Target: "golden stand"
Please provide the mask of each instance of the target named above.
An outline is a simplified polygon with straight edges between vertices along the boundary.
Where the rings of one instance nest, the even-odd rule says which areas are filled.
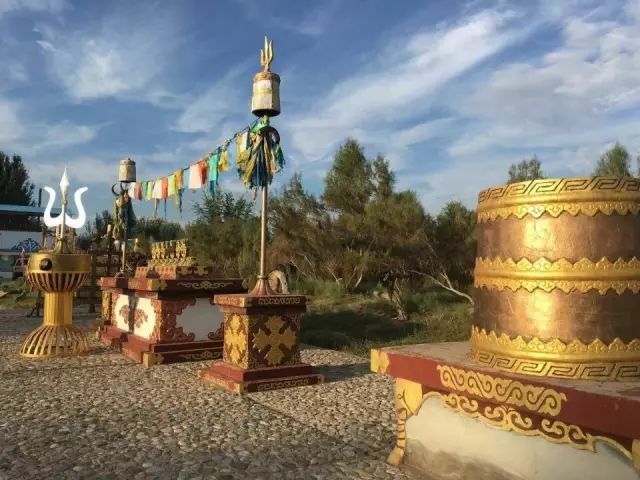
[[[89,255],[68,253],[66,245],[63,240],[59,239],[53,251],[34,254],[29,259],[27,278],[32,285],[44,292],[44,315],[43,324],[29,334],[23,343],[20,352],[21,357],[38,358],[64,357],[85,354],[89,351],[88,341],[82,330],[72,324],[73,292],[83,284],[89,273],[91,260]]]

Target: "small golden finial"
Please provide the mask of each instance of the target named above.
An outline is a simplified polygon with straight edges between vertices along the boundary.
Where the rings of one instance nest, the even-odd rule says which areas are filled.
[[[265,73],[266,72],[270,71],[270,65],[273,60],[273,55],[272,42],[268,40],[265,35],[264,44],[264,49],[261,49],[261,64],[264,68]]]

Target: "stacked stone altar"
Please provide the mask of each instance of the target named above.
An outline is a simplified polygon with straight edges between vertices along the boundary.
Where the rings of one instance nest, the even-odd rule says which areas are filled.
[[[477,255],[474,276],[474,315],[470,341],[381,348],[371,351],[371,370],[395,377],[395,401],[398,423],[397,442],[387,461],[393,464],[402,463],[435,479],[465,478],[482,479],[640,479],[640,333],[640,178],[582,177],[534,180],[495,187],[480,192],[477,210]]]
[[[216,274],[214,268],[199,266],[191,255],[189,243],[185,240],[152,243],[152,257],[146,266],[137,267],[133,277],[105,277],[101,279],[101,288],[103,293],[102,314],[103,325],[98,334],[102,342],[120,350],[126,355],[147,366],[170,362],[221,358],[223,343],[223,315],[213,303],[215,295],[223,293],[243,293],[247,291],[243,279],[222,277]]]

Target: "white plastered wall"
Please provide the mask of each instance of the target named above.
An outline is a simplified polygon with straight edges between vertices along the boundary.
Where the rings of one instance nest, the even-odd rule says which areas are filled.
[[[136,309],[146,313],[146,320],[138,326],[134,325],[134,335],[138,336],[145,339],[150,339],[154,329],[157,320],[155,311],[152,304],[151,299],[145,298],[138,298],[137,301]]]
[[[125,294],[118,294],[117,299],[113,308],[113,318],[115,318],[115,326],[119,329],[127,332],[131,331],[129,329],[128,317],[121,315],[121,310],[123,306],[127,305],[130,309],[135,308],[135,304],[130,305],[129,301],[130,297]]]
[[[601,442],[596,443],[597,453],[577,449],[567,444],[554,444],[538,436],[526,436],[492,427],[479,420],[470,418],[443,407],[441,398],[433,397],[425,400],[418,414],[408,419],[406,428],[409,447],[405,461],[408,465],[423,468],[427,464],[438,465],[438,457],[454,458],[462,463],[496,466],[505,474],[504,478],[528,480],[639,480],[640,476],[636,472],[630,459],[614,448]],[[449,475],[450,471],[434,478],[460,479],[473,477]],[[420,466],[413,462],[425,462]]]
[[[203,341],[208,340],[208,333],[217,331],[223,321],[223,315],[217,306],[209,304],[209,298],[198,298],[195,305],[189,306],[177,317],[176,326],[182,327],[185,334],[195,333],[195,341]]]

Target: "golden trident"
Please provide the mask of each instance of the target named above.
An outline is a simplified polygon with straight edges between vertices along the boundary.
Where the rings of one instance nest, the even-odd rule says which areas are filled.
[[[265,73],[266,72],[270,71],[270,65],[272,62],[274,57],[273,55],[272,42],[268,40],[265,35],[264,42],[264,49],[261,49],[260,54],[260,60],[261,64],[264,68]]]

